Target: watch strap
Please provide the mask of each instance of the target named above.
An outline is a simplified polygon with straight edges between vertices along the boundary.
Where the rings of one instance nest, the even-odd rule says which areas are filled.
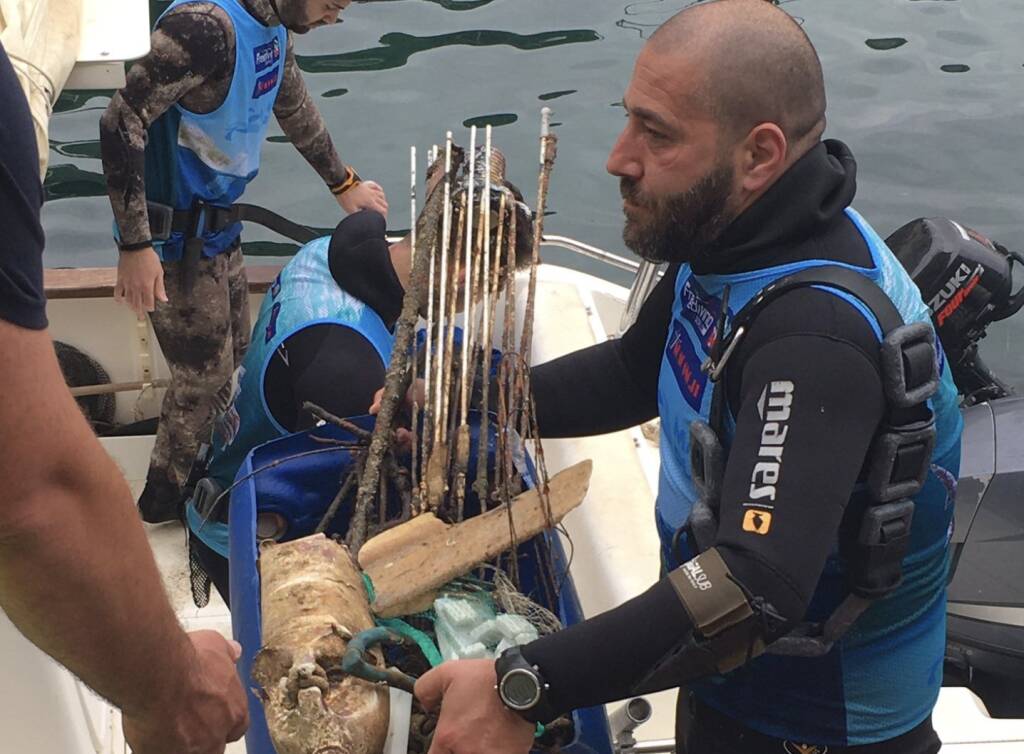
[[[502,702],[518,715],[529,722],[539,724],[546,724],[559,717],[559,713],[551,704],[548,691],[549,687],[540,671],[539,667],[531,664],[522,654],[520,647],[513,647],[504,651],[495,662],[497,682],[496,690]],[[537,700],[529,709],[518,709],[510,705],[502,694],[502,682],[511,671],[526,671],[536,679],[539,691]]]

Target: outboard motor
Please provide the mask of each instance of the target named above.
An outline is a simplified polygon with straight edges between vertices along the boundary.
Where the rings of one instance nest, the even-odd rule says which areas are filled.
[[[990,240],[978,232],[945,218],[921,218],[904,225],[887,239],[887,244],[914,280],[931,310],[933,321],[949,361],[954,379],[967,405],[1012,395],[1014,391],[990,372],[978,355],[978,341],[985,337],[987,325],[1011,316],[1024,306],[1024,284],[1013,293],[1012,269],[1014,261],[1024,266],[1024,256]]]
[[[968,228],[945,218],[918,219],[897,230],[886,242],[916,282],[930,311],[963,401],[963,447],[951,542],[951,559],[947,597],[947,634],[943,685],[966,686],[982,699],[992,718],[1024,718],[1024,625],[1020,617],[1024,608],[1024,588],[1017,574],[1024,572],[1024,547],[1012,534],[1024,529],[1024,508],[1020,504],[1024,482],[1024,440],[1018,428],[1024,411],[1024,398],[1010,397],[1014,391],[991,373],[978,356],[978,344],[990,323],[1010,317],[1024,306],[1024,288],[1018,280],[1018,292],[1013,291],[1012,270],[1014,262],[1024,264],[1024,258]]]

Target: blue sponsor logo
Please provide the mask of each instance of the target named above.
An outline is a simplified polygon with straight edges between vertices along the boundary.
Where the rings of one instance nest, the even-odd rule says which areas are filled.
[[[707,377],[700,369],[701,364],[683,324],[674,318],[671,334],[666,347],[666,355],[669,365],[684,398],[693,410],[699,412],[707,382]]]
[[[684,283],[681,293],[681,313],[699,335],[704,349],[709,352],[717,339],[717,320],[721,310],[722,303],[720,299],[706,292],[694,277],[690,275]]]
[[[279,68],[276,68],[257,78],[252,95],[252,99],[257,99],[269,92],[273,91],[278,82],[279,72]]]
[[[276,336],[278,319],[281,309],[281,302],[275,302],[272,307],[268,324],[265,329],[265,344],[268,343]]]
[[[280,43],[276,37],[272,41],[254,48],[253,52],[255,69],[257,73],[265,70],[275,65],[280,58],[281,54]]]

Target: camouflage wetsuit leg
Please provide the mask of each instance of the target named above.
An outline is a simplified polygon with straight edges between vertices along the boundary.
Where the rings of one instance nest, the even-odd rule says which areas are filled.
[[[237,369],[242,362],[250,343],[252,332],[252,325],[248,294],[248,282],[241,248],[230,251],[228,261],[228,279],[234,368]],[[231,398],[230,391],[217,408],[218,413],[227,410]]]
[[[193,289],[188,296],[180,288],[180,262],[164,262],[165,286],[169,303],[159,304],[150,316],[157,339],[170,369],[171,382],[164,399],[145,489],[138,502],[145,520],[167,520],[181,513],[180,489],[186,480],[200,444],[209,434],[213,418],[230,399],[232,374],[244,355],[250,338],[250,318],[247,297],[247,284],[241,251],[237,247],[231,251],[199,261]]]

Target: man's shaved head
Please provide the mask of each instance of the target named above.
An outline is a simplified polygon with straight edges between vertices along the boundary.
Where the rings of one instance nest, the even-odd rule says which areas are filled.
[[[681,262],[713,253],[726,229],[799,160],[818,144],[826,122],[823,78],[817,54],[801,28],[784,12],[765,0],[716,0],[689,7],[666,22],[642,49],[622,101],[628,120],[609,156],[607,170],[619,178],[625,219],[624,243],[647,260]]]
[[[759,123],[772,122],[781,128],[790,146],[798,152],[805,142],[815,143],[824,129],[826,100],[820,61],[812,44],[802,28],[785,12],[766,0],[715,0],[685,8],[660,27],[647,44],[659,55],[680,55],[700,68],[704,85],[695,93],[698,100],[732,136],[740,137]]]

